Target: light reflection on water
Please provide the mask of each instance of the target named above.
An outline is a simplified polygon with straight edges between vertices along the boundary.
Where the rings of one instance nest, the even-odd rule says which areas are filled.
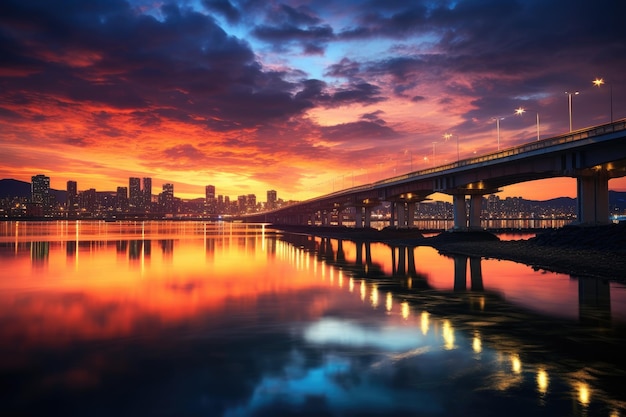
[[[228,223],[174,222],[76,222],[22,223],[0,223],[0,370],[4,388],[0,398],[8,414],[121,415],[414,415],[624,415],[626,395],[618,388],[624,376],[623,348],[626,292],[622,285],[569,278],[505,261],[442,257],[429,247],[401,248],[296,235],[277,235],[266,227]]]

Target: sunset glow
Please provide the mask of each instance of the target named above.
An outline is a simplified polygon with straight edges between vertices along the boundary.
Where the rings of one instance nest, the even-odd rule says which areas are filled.
[[[626,32],[620,21],[625,5],[614,0],[585,1],[567,5],[536,0],[522,1],[365,2],[356,0],[334,2],[286,0],[282,2],[206,1],[63,1],[48,2],[8,0],[0,4],[1,66],[0,71],[0,177],[28,181],[35,174],[49,175],[53,189],[65,189],[67,180],[77,181],[79,190],[114,191],[131,177],[153,177],[155,191],[164,183],[174,183],[176,197],[188,198],[203,197],[205,185],[214,184],[218,194],[232,197],[252,193],[260,197],[273,188],[284,200],[302,200],[344,188],[431,166],[432,143],[438,140],[436,162],[440,164],[497,150],[494,116],[499,118],[502,149],[535,140],[535,114],[541,114],[541,137],[545,138],[569,131],[566,91],[580,91],[574,100],[573,130],[626,117],[626,87],[622,69],[626,67]],[[500,195],[539,199],[576,195],[575,180],[567,178],[505,187]],[[611,179],[610,189],[626,191],[626,179]],[[457,140],[443,141],[443,134],[454,135]]]

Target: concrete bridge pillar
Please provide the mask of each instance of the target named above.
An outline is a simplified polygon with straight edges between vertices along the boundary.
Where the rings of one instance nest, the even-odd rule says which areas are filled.
[[[467,216],[465,196],[464,194],[453,194],[454,223],[453,230],[467,230]]]
[[[410,202],[406,204],[407,206],[407,227],[411,228],[414,227],[415,223],[415,217],[416,205],[417,203]]]
[[[470,206],[469,229],[473,230],[477,230],[482,229],[481,224],[481,220],[482,204],[483,196],[480,194],[471,195]]]
[[[397,225],[400,229],[406,226],[406,204],[407,203],[401,202],[396,204]]]
[[[364,227],[368,227],[367,228],[371,227],[371,221],[372,209],[374,208],[367,206],[369,207],[365,207],[365,210]]]
[[[338,209],[337,212],[337,222],[338,226],[342,226],[343,220],[343,211],[340,209]]]
[[[314,212],[310,214],[310,218],[309,221],[311,226],[315,226],[316,224],[316,222],[317,212]]]
[[[392,227],[394,227],[396,223],[396,203],[392,201],[391,203],[390,201],[390,222],[389,226]]]
[[[363,226],[363,220],[362,207],[360,206],[356,206],[355,209],[355,228],[362,228]]]
[[[589,175],[585,175],[577,178],[577,222],[580,224],[609,224],[608,175],[606,171],[600,171]]]
[[[330,210],[326,212],[325,217],[325,225],[329,226],[331,225],[332,217],[332,210]]]

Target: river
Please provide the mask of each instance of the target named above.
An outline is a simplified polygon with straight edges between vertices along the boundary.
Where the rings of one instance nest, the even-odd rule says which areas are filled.
[[[171,221],[139,222],[0,222],[0,398],[3,415],[126,416],[594,416],[626,416],[624,345],[626,341],[626,287],[619,283],[570,277],[507,261],[444,257],[430,247],[411,248],[280,233],[265,225]]]

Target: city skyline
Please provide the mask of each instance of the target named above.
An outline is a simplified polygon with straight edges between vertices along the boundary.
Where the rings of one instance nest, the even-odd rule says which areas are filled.
[[[0,4],[0,32],[5,40],[0,48],[5,61],[0,72],[0,127],[1,135],[0,177],[27,181],[38,172],[51,177],[51,188],[62,189],[71,179],[86,189],[114,190],[130,177],[151,178],[157,183],[171,183],[182,198],[203,198],[206,184],[214,184],[225,195],[261,195],[273,188],[286,200],[299,200],[511,146],[626,117],[626,82],[620,69],[626,67],[626,28],[619,22],[626,5],[611,0],[583,1],[564,6],[543,1],[506,1],[404,2],[348,1],[335,4],[314,0],[307,2],[180,1],[163,4],[144,0],[47,3],[9,0]],[[560,178],[505,187],[500,195],[539,199],[576,195],[576,179]],[[609,188],[626,192],[626,178],[610,180]]]

